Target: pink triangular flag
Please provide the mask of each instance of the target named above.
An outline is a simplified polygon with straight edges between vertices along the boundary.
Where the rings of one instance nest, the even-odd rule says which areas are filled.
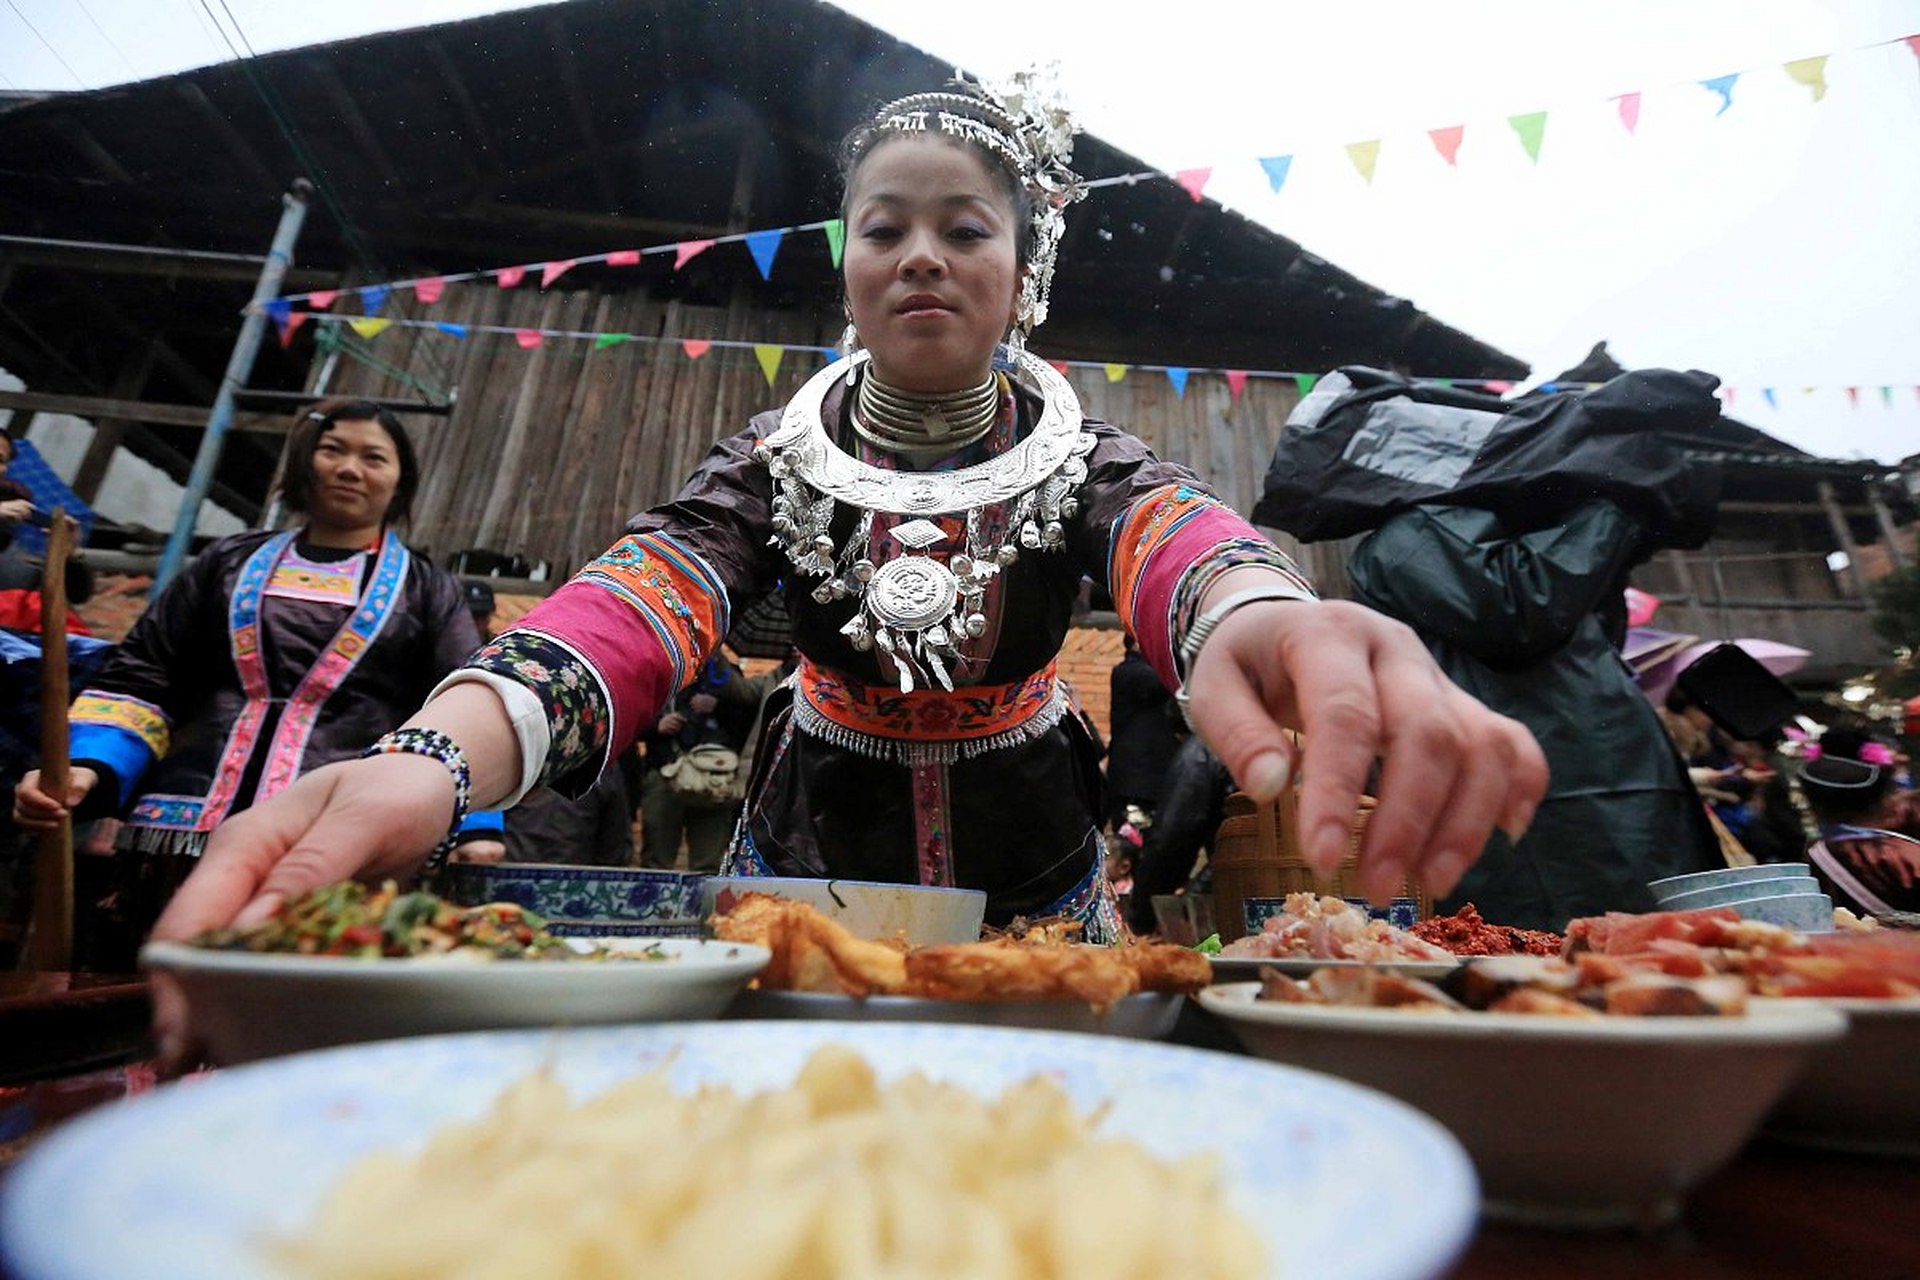
[[[446,281],[443,277],[415,281],[412,287],[417,299],[424,304],[431,304],[436,302],[442,297]]]
[[[1510,381],[1498,380],[1487,380],[1483,384],[1486,391],[1496,395],[1503,395],[1512,390],[1514,384]]]
[[[501,269],[496,272],[497,283],[500,288],[515,288],[523,281],[528,268],[524,266],[514,266]]]
[[[713,239],[682,241],[677,245],[674,269],[679,270],[692,258],[712,247],[715,242]]]
[[[683,339],[680,344],[685,355],[690,359],[699,359],[709,351],[712,345],[711,340],[705,340]]]
[[[516,329],[515,336],[517,344],[523,349],[532,349],[540,347],[543,341],[543,334],[538,329]]]
[[[1617,96],[1614,100],[1618,105],[1618,112],[1622,122],[1630,134],[1636,134],[1641,102],[1641,93],[1637,91]]]
[[[1920,34],[1916,34],[1904,38],[1902,41],[1910,50],[1916,58],[1920,58]]]
[[[289,348],[292,340],[299,327],[311,318],[311,313],[295,311],[288,314],[280,333],[280,343],[283,349]]]
[[[1457,166],[1457,153],[1464,135],[1464,126],[1453,126],[1429,131],[1429,136],[1439,153],[1449,166]]]
[[[1069,372],[1069,367],[1068,362],[1061,360],[1047,361],[1051,366],[1063,376],[1067,376]]]
[[[541,279],[541,287],[544,289],[551,286],[553,282],[577,263],[575,259],[544,263]]]
[[[1211,167],[1180,170],[1174,175],[1177,183],[1185,190],[1196,203],[1202,200],[1205,187],[1210,179],[1212,171]]]
[[[1225,376],[1230,388],[1230,400],[1236,402],[1243,393],[1248,379],[1248,373],[1244,370],[1229,369],[1225,371]]]
[[[1734,406],[1736,398],[1736,389],[1731,385],[1727,385],[1722,388],[1724,398],[1726,405],[1730,408]]]
[[[640,250],[624,250],[611,253],[605,259],[607,265],[613,267],[625,267],[636,266],[640,264],[642,256]]]
[[[339,296],[339,290],[327,290],[311,293],[308,297],[309,306],[316,310],[325,310],[330,308]]]
[[[1856,409],[1859,407],[1859,394],[1860,390],[1858,386],[1848,386],[1845,389],[1851,408]]]

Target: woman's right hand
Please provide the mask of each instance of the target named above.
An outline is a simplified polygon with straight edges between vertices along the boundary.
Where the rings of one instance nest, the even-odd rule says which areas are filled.
[[[186,940],[212,928],[243,927],[267,918],[283,900],[340,881],[410,877],[447,832],[453,809],[454,787],[451,773],[439,761],[418,755],[388,754],[328,765],[301,778],[283,792],[225,821],[214,831],[198,864],[173,898],[152,932],[156,940]]]
[[[54,830],[85,798],[98,783],[99,775],[95,770],[85,767],[76,767],[70,770],[67,794],[63,801],[48,794],[42,789],[42,773],[38,770],[29,771],[16,786],[13,809],[13,820],[22,828],[33,831]]]

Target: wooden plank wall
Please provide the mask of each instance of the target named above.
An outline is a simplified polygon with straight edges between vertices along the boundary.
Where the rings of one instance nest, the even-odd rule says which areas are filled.
[[[672,341],[627,343],[596,352],[585,339],[550,339],[537,349],[523,351],[509,334],[475,334],[463,340],[428,329],[392,327],[368,344],[380,361],[458,389],[452,415],[410,423],[424,470],[409,540],[439,557],[475,546],[548,561],[561,576],[603,549],[632,512],[668,499],[716,440],[737,431],[752,414],[784,403],[824,361],[808,351],[788,351],[770,388],[751,350],[713,349],[695,361],[677,346],[681,337],[829,346],[840,335],[837,308],[818,315],[735,307],[700,308],[648,299],[643,292],[502,290],[490,285],[454,285],[430,308],[396,294],[386,314],[460,324],[628,333]],[[1132,370],[1116,383],[1101,370],[1075,367],[1068,373],[1087,414],[1133,430],[1163,456],[1191,467],[1239,511],[1250,512],[1282,426],[1299,397],[1291,380],[1251,379],[1237,400],[1220,374],[1195,373],[1181,396],[1160,371]],[[328,389],[335,393],[414,397],[418,392],[392,376],[350,358],[341,360]],[[1282,534],[1279,540],[1308,566],[1339,571],[1339,547],[1299,549]]]

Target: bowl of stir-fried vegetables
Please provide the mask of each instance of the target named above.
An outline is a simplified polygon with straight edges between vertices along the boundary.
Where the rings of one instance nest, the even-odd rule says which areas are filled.
[[[684,939],[587,939],[555,937],[540,917],[511,902],[462,907],[425,892],[403,892],[390,882],[378,888],[351,883],[329,886],[283,904],[272,917],[248,928],[215,930],[187,943],[152,943],[141,953],[144,966],[177,982],[186,994],[193,1025],[218,1061],[237,1062],[328,1045],[461,1030],[713,1018],[767,961],[767,951],[755,946]]]

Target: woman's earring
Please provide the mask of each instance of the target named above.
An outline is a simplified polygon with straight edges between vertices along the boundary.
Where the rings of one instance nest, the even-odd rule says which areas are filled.
[[[856,329],[850,321],[842,334],[839,344],[839,349],[843,356],[849,356],[860,349],[860,340]]]

